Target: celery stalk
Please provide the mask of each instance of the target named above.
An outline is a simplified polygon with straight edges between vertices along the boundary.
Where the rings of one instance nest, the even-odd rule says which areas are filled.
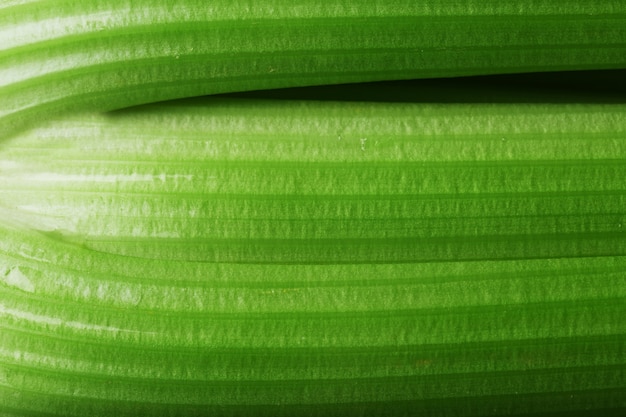
[[[626,2],[519,0],[343,1],[327,5],[316,1],[87,0],[11,0],[0,3],[0,416],[311,416],[348,415],[505,416],[624,415],[626,408],[626,187],[626,106],[617,87],[595,96],[596,81],[574,81],[572,95],[545,91],[538,101],[528,94],[510,96],[491,78],[478,104],[458,91],[444,92],[439,84],[428,92],[399,87],[409,102],[361,102],[361,85],[337,88],[338,83],[502,74],[626,68]],[[326,84],[325,101],[249,99],[290,92],[254,93],[245,98],[214,97],[128,108],[139,104],[210,94]],[[417,103],[429,94],[449,104]],[[624,72],[612,72],[619,85]]]
[[[108,110],[168,99],[225,92],[293,86],[411,78],[541,71],[624,68],[626,64],[626,6],[619,2],[595,2],[572,0],[558,2],[474,0],[467,2],[432,0],[423,2],[352,0],[331,5],[305,0],[293,4],[278,0],[263,0],[259,2],[186,0],[182,1],[50,1],[12,1],[0,7],[0,137],[6,136],[20,127],[29,127],[32,121],[62,110]]]
[[[367,414],[473,416],[590,412],[617,415],[624,410],[626,355],[626,255],[624,170],[626,115],[624,104],[561,104],[459,105],[280,101],[215,98],[150,106],[108,115],[84,115],[48,123],[5,142],[0,153],[0,335],[0,411],[20,415],[52,414],[67,415],[363,415]]]

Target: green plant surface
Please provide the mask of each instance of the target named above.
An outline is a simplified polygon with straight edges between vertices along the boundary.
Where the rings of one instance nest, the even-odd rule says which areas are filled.
[[[0,2],[0,416],[89,416],[337,416],[516,417],[625,416],[626,410],[626,106],[624,99],[626,60],[626,3],[621,1],[459,0],[343,0],[330,4],[309,0],[207,1],[195,0],[11,0]]]
[[[310,0],[287,2],[282,0],[244,1],[213,1],[209,4],[202,0],[166,1],[86,1],[51,0],[3,2],[0,11],[0,138],[22,128],[29,128],[42,117],[65,110],[109,110],[168,99],[243,90],[381,80],[540,71],[625,68],[626,64],[626,5],[617,1],[597,2],[573,0],[555,2],[476,0],[462,2],[445,0],[413,1],[379,1],[351,0],[325,4]]]
[[[626,115],[624,104],[437,104],[258,100],[213,98],[148,106],[105,115],[77,115],[41,125],[0,144],[0,411],[17,415],[362,415],[492,416],[602,413],[616,416],[625,409],[626,333],[626,254],[624,170]]]
[[[7,210],[12,208],[45,231],[96,250],[160,259],[166,246],[168,258],[194,261],[328,263],[437,261],[619,255],[624,254],[624,181],[626,174],[624,137],[626,126],[623,105],[445,105],[266,101],[217,99],[201,104],[192,102],[106,116],[95,116],[37,129],[4,149],[4,174],[0,181]]]

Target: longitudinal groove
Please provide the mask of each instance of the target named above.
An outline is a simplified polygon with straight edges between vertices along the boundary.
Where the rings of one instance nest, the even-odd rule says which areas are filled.
[[[496,343],[462,344],[352,347],[343,349],[302,347],[287,349],[212,349],[210,355],[203,354],[197,348],[185,350],[90,343],[89,341],[60,337],[53,333],[40,333],[5,327],[5,346],[0,352],[3,362],[38,366],[52,370],[56,369],[102,375],[108,374],[130,377],[154,377],[200,381],[207,379],[297,379],[303,377],[335,378],[348,377],[360,378],[381,376],[436,375],[443,372],[521,371],[542,368],[621,364],[625,361],[622,334],[605,337],[548,339],[544,340],[501,340]],[[102,361],[108,354],[119,358],[114,362]],[[247,363],[244,369],[237,368],[237,363]],[[339,360],[346,364],[341,367],[334,366]]]

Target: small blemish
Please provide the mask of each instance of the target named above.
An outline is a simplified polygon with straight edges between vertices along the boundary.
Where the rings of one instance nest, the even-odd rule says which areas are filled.
[[[361,151],[365,151],[366,147],[366,143],[368,139],[366,138],[361,138],[360,141]]]
[[[33,293],[35,292],[35,287],[31,280],[29,279],[19,267],[13,267],[4,273],[1,279],[4,283],[8,285],[26,292]]]
[[[128,288],[118,294],[121,300],[125,303],[130,304],[136,306],[140,304],[142,299],[142,297],[140,293],[132,291]]]

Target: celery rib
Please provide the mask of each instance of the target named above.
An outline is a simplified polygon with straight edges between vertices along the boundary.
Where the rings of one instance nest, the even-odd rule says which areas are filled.
[[[432,262],[440,261],[624,255],[623,179],[626,175],[623,105],[462,105],[448,106],[421,104],[305,103],[218,99],[206,101],[208,105],[156,106],[116,116],[87,118],[82,122],[63,122],[34,130],[17,147],[7,146],[4,174],[0,181],[6,196],[20,209],[20,218],[43,231],[56,231],[62,239],[95,250],[129,256],[215,262],[268,263]],[[49,144],[46,158],[30,157],[42,142]],[[183,154],[196,156],[196,161],[182,161]],[[97,143],[91,138],[107,131]]]
[[[24,414],[61,410],[68,415],[145,414],[333,415],[388,409],[396,415],[476,416],[624,410],[626,246],[623,176],[626,151],[624,105],[466,105],[287,102],[213,98],[202,102],[150,106],[106,116],[80,116],[41,126],[3,143],[0,155],[0,335],[0,410]],[[43,144],[46,156],[35,155]]]
[[[41,115],[82,109],[109,110],[150,102],[199,95],[267,88],[397,79],[537,71],[625,68],[626,10],[618,5],[588,5],[578,1],[559,6],[526,2],[522,5],[505,5],[475,1],[462,5],[451,2],[430,2],[424,3],[354,1],[326,8],[309,1],[287,6],[277,0],[266,0],[255,6],[222,1],[208,5],[198,0],[161,4],[143,0],[122,5],[87,3],[80,5],[63,1],[17,5],[6,8],[0,16],[0,39],[4,40],[0,67],[2,138],[29,125]]]

